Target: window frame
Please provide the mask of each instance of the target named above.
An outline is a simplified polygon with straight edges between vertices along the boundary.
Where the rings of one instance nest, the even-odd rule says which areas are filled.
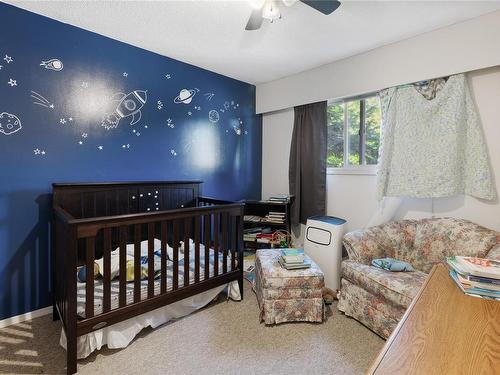
[[[344,123],[343,134],[344,142],[343,167],[327,167],[327,175],[376,175],[377,168],[377,164],[366,165],[366,157],[365,153],[366,149],[366,136],[365,99],[377,96],[378,98],[378,92],[372,92],[366,94],[338,99],[332,99],[327,101],[327,106],[342,103],[344,110]],[[349,165],[349,140],[348,117],[346,114],[346,108],[347,102],[360,100],[360,159],[361,165]]]

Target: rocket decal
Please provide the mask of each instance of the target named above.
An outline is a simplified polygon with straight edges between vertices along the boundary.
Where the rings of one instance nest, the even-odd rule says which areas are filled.
[[[104,127],[108,130],[113,128],[117,128],[120,120],[126,117],[132,116],[130,125],[133,125],[140,121],[141,117],[141,109],[147,101],[147,91],[141,90],[136,90],[128,94],[118,93],[113,96],[112,101],[117,103],[116,109],[111,113],[105,116],[101,124]]]

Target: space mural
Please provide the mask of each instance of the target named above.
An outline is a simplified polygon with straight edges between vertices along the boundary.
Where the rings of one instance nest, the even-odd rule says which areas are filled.
[[[246,136],[249,132],[241,117],[237,117],[240,109],[240,103],[224,98],[220,101],[212,100],[218,95],[214,92],[205,92],[200,94],[200,88],[181,88],[173,100],[165,100],[165,104],[162,98],[157,98],[155,106],[157,110],[167,112],[171,104],[182,104],[188,107],[183,114],[187,117],[194,116],[198,118],[205,116],[206,120],[215,126],[221,126],[226,113],[229,120],[223,128],[226,135]],[[110,132],[123,122],[125,126],[139,125],[131,130],[134,135],[140,136],[142,114],[141,110],[148,104],[148,89],[137,89],[126,93],[118,92],[103,101],[111,106],[112,112],[104,113],[100,125]],[[18,85],[18,71],[16,71],[14,58],[7,53],[3,56],[4,65],[0,65],[0,70],[4,71],[4,75],[9,77],[6,83],[10,88],[19,87],[26,97],[30,97],[33,105],[57,111],[54,103],[38,92]],[[15,135],[21,135],[22,124],[19,113],[1,112],[0,117],[0,133],[6,136]],[[33,69],[37,65],[43,69],[59,72],[64,69],[64,63],[58,58],[51,58],[39,63],[33,61]],[[74,122],[75,118],[71,116],[65,117],[60,115],[59,124],[66,125]],[[84,131],[76,141],[78,145],[83,145],[89,133]],[[164,120],[168,128],[175,129],[175,123],[170,116]],[[45,155],[48,151],[37,148],[33,149],[33,155]],[[80,85],[81,89],[88,89],[93,82],[82,81]],[[157,78],[171,80],[172,74],[167,73]],[[131,149],[131,141],[125,144],[121,144],[121,148]],[[125,72],[116,74],[126,80],[129,74]],[[170,152],[171,156],[178,156],[176,149],[171,147]],[[97,150],[103,150],[104,146],[96,144]],[[143,129],[148,129],[148,125],[144,125]],[[52,80],[57,80],[57,77],[51,77]],[[197,100],[202,96],[203,100]],[[62,103],[61,107],[66,106]]]
[[[203,180],[203,195],[229,200],[259,199],[261,194],[262,140],[261,116],[255,114],[255,86],[236,80],[8,5],[0,2],[0,155],[2,162],[0,185],[0,294],[0,320],[50,305],[50,250],[51,184],[55,182],[88,182],[178,180]]]

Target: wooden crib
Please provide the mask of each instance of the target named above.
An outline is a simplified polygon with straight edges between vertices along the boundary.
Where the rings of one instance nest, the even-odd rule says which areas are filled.
[[[201,181],[179,181],[174,182],[151,182],[68,184],[59,183],[53,184],[53,214],[52,237],[54,296],[54,319],[61,319],[67,341],[67,374],[74,374],[77,369],[77,337],[233,281],[238,280],[240,292],[243,297],[243,203],[235,203],[201,197]],[[86,283],[83,291],[84,313],[77,312],[77,268],[86,265]],[[126,248],[132,244],[134,254],[134,281],[126,282]],[[147,239],[147,281],[141,279],[141,268],[140,263],[141,243]],[[116,280],[111,279],[111,252],[119,248],[119,274]],[[104,269],[101,280],[94,280],[94,261],[103,258]],[[157,249],[161,254],[161,271],[155,275],[153,260]],[[184,262],[179,261],[179,241],[184,241]],[[97,284],[102,292],[98,308],[94,301]],[[155,239],[161,241],[161,249],[154,248]],[[167,247],[173,250],[172,260],[167,255]],[[189,249],[190,238],[194,249]],[[194,271],[189,267],[194,263]],[[112,293],[112,284],[116,290]],[[194,260],[188,257],[193,254]]]

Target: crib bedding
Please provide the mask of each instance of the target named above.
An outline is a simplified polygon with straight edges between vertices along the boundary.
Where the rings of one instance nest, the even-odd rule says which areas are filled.
[[[98,279],[94,281],[94,316],[103,313],[103,279]],[[85,319],[86,283],[77,282],[77,313],[80,319]],[[111,310],[115,309],[119,307],[119,281],[116,279],[111,282]],[[192,247],[189,253],[189,285],[193,284],[195,280],[195,253]],[[178,265],[178,288],[184,287],[184,254],[180,252]],[[201,282],[205,277],[205,247],[200,243],[200,257],[199,276]],[[167,292],[173,290],[173,263],[167,259]],[[128,282],[126,286],[126,298],[127,304],[133,303],[134,297],[134,282]],[[209,278],[214,276],[215,253],[213,249],[209,249]],[[148,280],[141,280],[141,300],[147,299],[148,289]],[[154,296],[159,295],[161,288],[161,281],[158,277],[154,283]],[[219,252],[218,261],[219,274],[222,274],[223,266],[222,256]],[[227,270],[231,272],[231,258],[228,254],[227,263]]]

